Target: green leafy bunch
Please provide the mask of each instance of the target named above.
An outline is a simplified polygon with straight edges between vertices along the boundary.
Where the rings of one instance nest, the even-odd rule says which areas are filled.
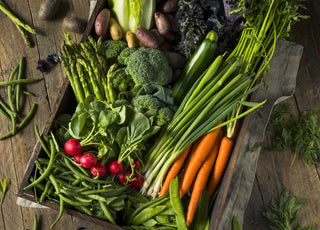
[[[289,193],[286,189],[280,195],[278,203],[273,199],[271,201],[269,206],[263,213],[264,217],[269,220],[270,224],[269,226],[271,230],[314,230],[314,226],[302,227],[294,223],[298,220],[299,211],[306,199],[305,198],[293,197],[289,200]]]
[[[276,106],[271,116],[268,126],[268,128],[274,130],[274,145],[269,149],[274,150],[287,150],[294,147],[294,152],[295,156],[292,162],[293,163],[297,155],[301,156],[306,164],[311,165],[318,165],[320,162],[320,127],[317,122],[318,118],[316,113],[316,109],[305,111],[298,117],[295,116],[291,113],[289,104],[281,104]]]

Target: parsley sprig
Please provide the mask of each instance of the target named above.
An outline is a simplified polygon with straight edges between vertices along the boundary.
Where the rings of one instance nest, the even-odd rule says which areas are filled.
[[[294,116],[291,112],[289,104],[281,104],[276,106],[271,116],[268,126],[269,130],[271,127],[274,131],[274,145],[269,149],[278,151],[287,150],[293,147],[295,156],[292,161],[292,165],[297,155],[301,156],[307,165],[319,165],[320,161],[320,127],[317,122],[318,118],[316,113],[316,109],[305,111],[298,117]]]
[[[263,212],[263,216],[269,220],[270,224],[269,228],[272,230],[314,230],[314,226],[301,227],[295,224],[298,218],[299,210],[303,205],[306,200],[306,198],[293,197],[289,200],[289,193],[286,189],[280,195],[278,203],[273,199],[272,199],[268,208]]]

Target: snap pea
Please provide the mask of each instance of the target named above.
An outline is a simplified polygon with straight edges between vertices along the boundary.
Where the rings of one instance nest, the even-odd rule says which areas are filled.
[[[42,174],[33,182],[24,188],[24,190],[34,187],[35,184],[39,183],[49,176],[50,173],[54,165],[55,158],[56,152],[54,144],[52,140],[50,138],[49,144],[50,142],[50,154],[51,152],[50,160],[48,166]]]
[[[139,225],[162,212],[165,208],[166,210],[166,206],[162,205],[159,205],[155,207],[148,207],[143,210],[135,216],[132,220],[132,224],[137,225]]]
[[[232,225],[232,230],[242,230],[241,224],[240,223],[237,217],[235,216],[233,216]]]
[[[168,195],[163,195],[165,196],[158,197],[149,201],[150,202],[147,202],[139,206],[131,215],[129,219],[128,223],[131,223],[132,219],[139,213],[143,210],[148,207],[152,207],[158,205],[159,205],[165,202],[170,199],[169,198]]]
[[[170,222],[169,216],[167,215],[163,215],[163,213],[162,211],[159,215],[155,216],[155,220],[159,222],[160,223],[165,224]]]
[[[100,206],[103,211],[105,215],[111,223],[116,224],[108,209],[106,204],[102,201],[99,201]]]
[[[209,210],[209,192],[208,194],[207,190],[203,190],[202,194],[201,194],[199,202],[192,225],[194,230],[204,230],[207,223]]]
[[[142,223],[142,225],[150,227],[153,227],[158,224],[158,223],[155,219],[151,218],[146,221]]]

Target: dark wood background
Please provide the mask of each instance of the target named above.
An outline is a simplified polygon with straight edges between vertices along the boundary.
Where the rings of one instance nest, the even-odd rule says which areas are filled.
[[[0,178],[8,177],[13,182],[0,209],[0,230],[33,229],[33,217],[36,213],[40,219],[41,229],[49,229],[50,224],[54,221],[58,213],[56,210],[27,208],[16,205],[17,192],[36,141],[33,126],[37,124],[40,130],[44,127],[53,109],[65,76],[61,65],[57,65],[53,70],[48,73],[43,74],[36,68],[38,59],[46,59],[47,55],[58,52],[64,37],[62,27],[62,21],[65,16],[75,16],[87,22],[89,11],[89,0],[63,0],[58,13],[53,20],[45,21],[38,19],[38,12],[41,0],[14,1],[6,0],[7,5],[25,22],[37,29],[38,34],[31,37],[34,44],[33,49],[26,46],[14,24],[2,13],[0,13],[0,80],[7,80],[10,73],[21,57],[26,57],[26,69],[24,77],[30,78],[43,77],[43,81],[33,84],[28,84],[25,89],[36,94],[36,97],[28,97],[24,102],[24,114],[26,114],[34,103],[38,104],[38,110],[28,126],[12,138],[0,142]],[[260,213],[273,197],[277,197],[285,187],[294,195],[310,198],[301,210],[299,221],[302,226],[316,223],[316,229],[320,228],[320,191],[319,168],[306,166],[301,159],[297,159],[291,168],[292,152],[273,152],[262,150],[250,201],[247,208],[244,223],[244,229],[267,229],[267,223]],[[320,6],[317,0],[309,0],[305,4],[308,9],[307,13],[311,17],[294,26],[291,39],[304,46],[304,51],[298,74],[296,92],[293,98],[287,101],[291,104],[294,114],[320,106],[320,91],[320,23],[319,19],[320,13]],[[64,214],[60,222],[56,225],[56,229],[78,229],[82,227],[89,229],[104,229],[102,227],[72,216]],[[0,117],[0,135],[10,130],[10,123]],[[0,87],[0,97],[6,98],[6,87]],[[73,40],[80,41],[81,35],[72,34]],[[268,134],[265,139],[265,145],[271,142]]]

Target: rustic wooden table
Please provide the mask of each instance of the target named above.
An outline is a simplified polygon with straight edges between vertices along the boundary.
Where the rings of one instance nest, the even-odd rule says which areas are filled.
[[[50,224],[54,221],[58,213],[56,210],[27,208],[16,205],[16,195],[29,159],[36,141],[33,127],[36,123],[41,131],[55,106],[57,97],[65,75],[61,65],[57,65],[51,72],[43,74],[36,69],[37,61],[41,59],[46,59],[47,55],[58,52],[64,37],[61,27],[63,17],[71,15],[87,21],[89,12],[89,0],[63,0],[57,16],[52,21],[43,21],[38,19],[39,0],[16,1],[5,1],[20,19],[36,28],[39,34],[32,37],[34,48],[30,48],[25,45],[18,31],[14,25],[4,14],[0,13],[0,80],[7,80],[10,72],[19,61],[22,56],[26,58],[26,70],[24,76],[28,78],[43,77],[43,81],[25,86],[27,90],[36,94],[36,97],[28,97],[24,102],[24,114],[26,114],[34,103],[38,104],[38,108],[34,117],[25,129],[13,137],[0,142],[0,178],[9,177],[13,183],[7,193],[4,202],[0,208],[0,230],[33,229],[33,217],[35,213],[40,219],[41,229],[49,229]],[[294,166],[290,167],[292,152],[269,152],[263,149],[256,175],[256,179],[246,213],[244,224],[244,229],[267,229],[265,220],[261,217],[261,212],[272,197],[277,197],[285,186],[292,194],[310,198],[300,213],[300,221],[301,225],[316,223],[316,230],[320,227],[319,221],[320,205],[320,191],[319,168],[306,166],[300,159],[296,160]],[[320,6],[317,0],[309,0],[306,5],[309,10],[307,14],[311,16],[308,20],[303,21],[295,26],[291,38],[305,47],[298,75],[296,92],[294,97],[289,100],[295,113],[314,108],[319,107],[320,69],[320,20]],[[56,225],[56,229],[103,229],[101,226],[64,214],[60,222]],[[9,123],[4,119],[0,119],[0,134],[7,132],[11,128]],[[5,88],[0,88],[0,97],[5,98],[7,93]],[[79,41],[82,35],[71,34],[74,40]],[[268,135],[264,143],[270,142]]]

